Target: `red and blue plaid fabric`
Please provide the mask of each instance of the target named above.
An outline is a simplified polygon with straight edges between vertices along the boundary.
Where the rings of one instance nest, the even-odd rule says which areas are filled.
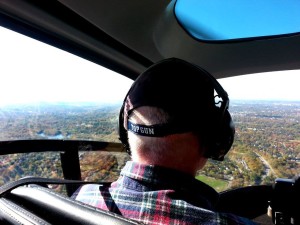
[[[124,217],[134,219],[145,224],[160,225],[164,225],[168,224],[177,225],[210,224],[236,225],[241,224],[256,224],[248,219],[225,213],[218,213],[213,211],[214,205],[218,199],[218,194],[215,190],[191,176],[171,169],[155,166],[143,165],[129,161],[121,172],[120,178],[109,186],[104,186],[92,184],[84,185],[73,195],[75,199],[98,208],[114,212],[123,215]]]

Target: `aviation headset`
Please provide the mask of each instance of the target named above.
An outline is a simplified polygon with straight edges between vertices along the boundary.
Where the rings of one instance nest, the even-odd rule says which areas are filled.
[[[128,139],[128,130],[139,135],[157,137],[161,137],[173,134],[193,131],[197,133],[198,130],[208,150],[205,155],[207,158],[211,158],[215,160],[222,161],[224,157],[231,147],[234,139],[235,129],[231,116],[228,110],[229,104],[229,100],[227,92],[222,87],[216,79],[206,71],[199,67],[179,59],[174,58],[170,58],[157,63],[150,67],[135,80],[124,99],[123,104],[120,110],[119,119],[119,125],[118,129],[119,133],[119,138],[127,152],[131,155]],[[212,107],[203,117],[199,123],[191,123],[197,125],[192,128],[190,123],[181,123],[173,122],[167,124],[151,125],[147,125],[135,124],[129,121],[129,114],[136,108],[143,106],[154,106],[161,107],[154,102],[156,101],[146,100],[148,91],[143,90],[148,87],[149,82],[148,77],[153,76],[152,73],[161,73],[157,79],[157,83],[161,79],[161,75],[167,71],[159,72],[159,68],[168,67],[175,67],[178,66],[184,68],[183,72],[190,70],[197,73],[205,79],[215,92],[213,93],[209,103]],[[198,90],[205,89],[205,84],[202,88],[199,84]],[[159,101],[160,97],[155,97],[157,98],[154,100]],[[153,91],[155,92],[155,86]],[[176,114],[180,116],[182,114]]]

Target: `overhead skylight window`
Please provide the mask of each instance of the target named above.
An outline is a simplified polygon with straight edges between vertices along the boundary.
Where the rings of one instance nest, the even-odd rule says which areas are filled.
[[[284,1],[280,0],[266,0],[262,1],[256,0],[252,1],[248,0],[233,0],[229,1],[219,0],[211,0],[207,1],[201,0],[177,0],[175,7],[175,14],[178,21],[187,32],[196,39],[211,41],[227,40],[248,38],[272,36],[276,35],[291,34],[300,32],[300,0],[295,0]]]

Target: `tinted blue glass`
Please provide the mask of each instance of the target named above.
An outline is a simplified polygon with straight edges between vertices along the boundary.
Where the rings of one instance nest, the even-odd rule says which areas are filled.
[[[201,0],[177,0],[175,7],[175,14],[180,24],[187,30],[189,34],[198,39],[207,40],[222,40],[269,36],[294,33],[300,32],[300,0],[295,0],[284,1],[280,0],[266,0],[262,1],[258,0],[233,0],[229,1],[219,0],[211,0],[207,1]]]

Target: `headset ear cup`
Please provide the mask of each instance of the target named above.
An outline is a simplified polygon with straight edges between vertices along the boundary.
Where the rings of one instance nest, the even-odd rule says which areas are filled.
[[[215,160],[222,161],[224,160],[224,157],[230,149],[233,143],[234,139],[235,131],[235,127],[231,116],[228,110],[225,110],[222,118],[218,126],[220,126],[215,128],[218,129],[216,134],[212,140],[213,142],[210,150],[210,157]]]
[[[229,151],[233,143],[234,139],[235,131],[235,127],[231,116],[227,109],[224,114],[222,126],[221,130],[223,131],[223,135],[221,136],[221,140],[222,146],[225,150],[226,151],[225,154]]]

